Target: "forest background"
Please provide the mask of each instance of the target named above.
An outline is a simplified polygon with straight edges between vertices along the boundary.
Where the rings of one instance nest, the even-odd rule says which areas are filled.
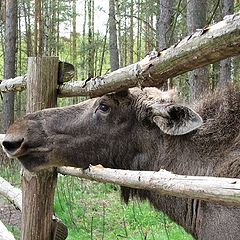
[[[187,35],[199,29],[222,20],[225,15],[240,11],[240,0],[234,0],[115,0],[105,0],[101,1],[87,0],[73,0],[69,1],[53,0],[0,0],[0,79],[7,79],[26,74],[27,68],[27,56],[59,56],[60,60],[72,63],[75,67],[76,72],[73,80],[84,80],[91,76],[100,76],[140,60],[155,48],[161,50],[170,46]],[[223,87],[226,82],[239,79],[239,57],[222,61],[177,77],[176,80],[169,80],[169,88],[176,86],[186,100],[192,100],[198,98],[205,89],[213,90],[218,86]],[[11,93],[1,95],[0,104],[2,111],[2,131],[6,130],[11,122],[16,118],[25,113],[25,92],[15,94]],[[61,99],[58,105],[64,105],[78,102],[79,98]]]
[[[140,60],[153,50],[161,50],[167,48],[197,30],[220,21],[227,15],[240,11],[240,0],[104,0],[100,1],[90,0],[0,0],[0,79],[7,79],[26,74],[27,68],[27,57],[32,56],[58,56],[60,60],[73,64],[75,68],[75,76],[73,80],[85,80],[90,77],[100,76]],[[192,101],[199,98],[204,91],[214,91],[217,87],[222,88],[230,81],[239,81],[240,67],[240,57],[233,57],[190,72],[169,80],[164,89],[176,87],[186,101]],[[13,120],[25,114],[26,98],[25,92],[0,94],[0,118],[3,122],[0,126],[0,132],[4,133]],[[69,200],[74,207],[73,201],[76,197],[78,202],[80,201],[76,195],[81,193],[81,197],[87,192],[98,194],[92,197],[98,199],[99,189],[103,189],[105,200],[109,192],[109,199],[113,198],[112,186],[97,187],[97,189],[89,188],[89,184],[81,182],[82,189],[71,184],[70,198],[63,203],[57,202],[58,210],[63,209],[64,204],[68,210],[68,216],[64,216],[63,212],[58,214],[70,221],[75,229],[75,219],[83,215],[79,212],[74,212],[73,207],[68,208]],[[129,235],[127,228],[123,227],[125,239],[161,239],[151,234],[147,235],[152,237],[144,238],[146,232],[155,232],[146,223],[150,220],[144,220],[141,209],[141,218],[147,226],[144,231],[135,215],[129,219],[131,227],[131,219],[134,219],[139,237]],[[108,239],[105,232],[106,210],[103,207],[101,218],[103,225],[101,225],[101,238],[94,238],[94,232],[92,227],[94,223],[93,216],[89,217],[89,228],[85,222],[86,239]],[[59,99],[57,104],[60,106],[77,103],[85,98],[79,97]],[[181,234],[176,234],[170,238],[166,232],[165,239],[184,239]],[[124,206],[123,211],[123,217],[118,216],[126,223]],[[164,229],[168,228],[170,223],[165,221]],[[59,185],[62,189],[57,198],[64,192],[63,186]],[[159,220],[159,215],[152,213],[157,216],[156,225]],[[113,205],[117,208],[122,205],[118,201],[117,206]],[[154,211],[146,207],[146,212]],[[74,218],[72,212],[79,215]],[[185,239],[191,239],[188,235]]]

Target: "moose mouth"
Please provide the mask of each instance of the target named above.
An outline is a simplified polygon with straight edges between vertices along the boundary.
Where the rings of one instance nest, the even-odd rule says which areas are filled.
[[[34,154],[28,154],[18,157],[19,162],[20,161],[24,168],[31,172],[35,172],[40,170],[48,168],[47,167],[47,161],[45,160],[46,158],[41,155],[43,154],[36,153]]]
[[[4,140],[2,143],[2,146],[4,151],[10,159],[11,158],[16,158],[22,155],[25,151],[25,147],[23,146],[24,140],[24,138],[22,138],[15,141],[8,141]]]
[[[23,166],[23,167],[32,172],[34,171],[38,171],[42,169],[46,169],[48,164],[47,165],[48,159],[48,155],[47,153],[51,151],[51,148],[47,148],[39,146],[37,147],[29,147],[27,143],[25,142],[24,138],[23,138],[13,141],[9,141],[6,139],[2,142],[2,146],[4,151],[7,155],[10,158],[19,160]]]

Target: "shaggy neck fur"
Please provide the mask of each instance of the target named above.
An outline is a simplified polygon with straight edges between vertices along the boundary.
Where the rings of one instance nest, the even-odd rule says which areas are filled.
[[[195,109],[204,120],[202,127],[196,131],[182,136],[169,136],[165,135],[156,127],[148,129],[142,127],[138,128],[145,130],[139,134],[139,151],[131,161],[130,169],[141,170],[152,170],[157,171],[164,168],[177,174],[222,176],[229,177],[239,177],[240,168],[238,167],[240,163],[238,159],[240,139],[239,135],[240,119],[240,93],[232,87],[226,90],[223,95],[217,93],[212,97],[207,96],[206,99],[195,105]],[[138,190],[122,187],[122,196],[125,202],[129,201],[129,196],[142,199],[147,199],[158,209],[162,210],[176,222],[184,227],[190,233],[195,237],[199,238],[199,230],[203,219],[199,216],[202,208],[203,202],[197,200],[176,198],[177,197],[162,196],[157,193],[142,190]]]

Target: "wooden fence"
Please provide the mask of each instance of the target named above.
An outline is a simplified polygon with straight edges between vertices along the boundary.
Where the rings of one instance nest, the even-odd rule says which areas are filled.
[[[59,61],[57,57],[43,57],[29,58],[28,65],[28,72],[26,76],[16,78],[8,80],[3,80],[0,86],[2,92],[27,90],[27,112],[31,112],[56,105],[57,97],[76,96],[80,95],[99,96],[105,93],[124,89],[128,87],[141,86],[161,86],[167,79],[191,70],[220,60],[228,57],[240,54],[240,13],[226,17],[223,21],[209,27],[198,31],[194,34],[185,38],[168,49],[163,51],[151,53],[141,61],[111,73],[103,77],[99,77],[84,81],[76,81],[59,85],[58,82],[59,75],[58,70]],[[130,187],[148,189],[153,189],[159,191],[163,194],[185,197],[196,198],[224,203],[240,205],[240,180],[223,178],[179,176],[165,171],[155,172],[143,172],[123,170],[105,169],[101,167],[90,167],[87,172],[80,169],[64,168],[57,169],[63,174],[66,174],[83,177],[95,180],[120,184]],[[54,191],[57,179],[57,170],[53,168],[33,174],[24,169],[22,175],[22,240],[65,239],[64,227],[55,219],[53,219],[53,209]],[[143,181],[139,181],[140,174]],[[113,175],[118,177],[114,180]],[[179,191],[181,188],[185,191]]]

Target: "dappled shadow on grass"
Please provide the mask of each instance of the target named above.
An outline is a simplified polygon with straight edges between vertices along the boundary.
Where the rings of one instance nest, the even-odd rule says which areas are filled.
[[[55,209],[57,216],[61,218],[68,227],[69,231],[69,240],[81,239],[88,240],[97,240],[101,239],[108,240],[118,239],[139,240],[190,240],[193,238],[186,233],[183,229],[171,221],[167,216],[160,212],[156,211],[150,206],[148,202],[131,201],[128,206],[120,201],[119,191],[119,187],[111,184],[104,184],[85,180],[67,176],[61,176],[58,181],[58,185],[55,197]]]

